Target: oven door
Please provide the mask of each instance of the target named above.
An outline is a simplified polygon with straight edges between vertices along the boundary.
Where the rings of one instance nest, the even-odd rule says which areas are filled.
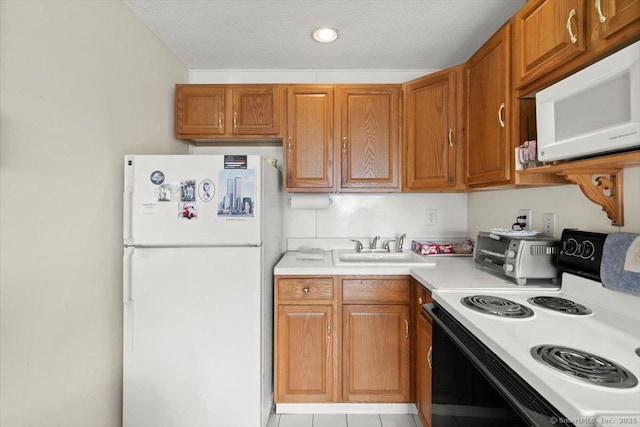
[[[462,427],[484,425],[512,427],[523,426],[570,426],[574,424],[561,424],[566,418],[452,316],[434,302],[423,306],[433,319],[432,378],[432,402],[433,418],[432,427],[448,427],[454,425]]]

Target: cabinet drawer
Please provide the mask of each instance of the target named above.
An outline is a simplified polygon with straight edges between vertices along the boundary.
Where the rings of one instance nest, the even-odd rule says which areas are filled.
[[[330,277],[321,277],[317,278],[280,278],[277,280],[278,292],[278,301],[291,301],[320,300],[325,301],[333,299],[333,279]]]
[[[401,303],[408,303],[410,296],[409,280],[405,279],[343,279],[343,300],[346,302],[352,302],[356,301],[360,302]]]

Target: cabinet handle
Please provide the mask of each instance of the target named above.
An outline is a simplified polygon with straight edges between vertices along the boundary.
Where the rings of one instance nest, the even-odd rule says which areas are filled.
[[[305,287],[302,289],[303,293],[308,294],[309,292],[309,288],[307,287]]]
[[[292,149],[292,138],[290,135],[288,138],[288,150],[291,151]]]
[[[450,128],[448,134],[448,138],[449,146],[452,147],[453,147],[452,138],[452,132],[453,132],[452,128]]]
[[[221,113],[223,112],[219,113],[218,124],[218,128],[221,128],[222,127],[223,113]]]
[[[345,137],[343,137],[343,143],[342,145],[343,153],[346,153],[347,151],[347,138]]]
[[[422,297],[419,297],[418,300],[418,304],[421,305],[423,304],[423,300]]]
[[[599,17],[599,21],[600,23],[604,23],[606,21],[606,17],[603,15],[601,7],[601,0],[595,0],[595,7],[597,11]]]
[[[574,44],[577,42],[577,38],[573,33],[571,25],[572,18],[576,15],[576,13],[575,9],[570,10],[569,18],[568,16],[566,27],[570,37],[571,42]]]
[[[233,119],[233,125],[234,129],[237,129],[237,112],[234,112]]]
[[[505,127],[505,123],[502,116],[502,113],[505,107],[505,103],[503,101],[500,106],[498,112],[498,119],[501,126],[503,128]]]
[[[330,339],[331,337],[331,320],[328,320],[327,323],[327,338]]]
[[[428,364],[430,369],[432,369],[432,346],[430,346],[427,357]]]
[[[405,319],[405,338],[408,338],[409,334],[409,323],[407,319]]]

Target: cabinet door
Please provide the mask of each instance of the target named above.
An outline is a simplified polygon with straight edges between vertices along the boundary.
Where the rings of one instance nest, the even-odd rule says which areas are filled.
[[[431,358],[432,336],[432,319],[425,313],[420,313],[417,317],[416,346],[416,357],[415,361],[416,365],[416,405],[418,409],[418,414],[424,427],[431,425],[432,403],[431,397],[432,381]]]
[[[408,402],[410,395],[409,363],[410,359],[409,348],[409,305],[384,305],[343,305],[343,401],[350,402]]]
[[[421,79],[405,87],[406,123],[406,136],[403,160],[404,168],[404,188],[408,190],[420,190],[451,187],[456,184],[456,105],[456,88],[457,74],[456,69],[450,69]]]
[[[346,190],[362,191],[382,189],[388,191],[400,189],[399,174],[399,86],[393,85],[376,86],[368,85],[366,86],[344,86],[340,88],[339,100],[341,131],[341,189]]]
[[[277,324],[275,380],[275,402],[328,402],[333,400],[333,359],[332,354],[335,340],[332,328],[332,305],[278,305],[277,310]]]
[[[274,137],[281,136],[280,128],[282,109],[282,93],[280,88],[276,86],[252,86],[236,87],[232,87],[232,103],[233,107],[232,118],[232,129],[231,133],[234,135],[266,135]]]
[[[465,134],[465,182],[469,185],[484,185],[503,184],[509,181],[511,168],[511,160],[508,128],[510,124],[509,50],[509,23],[503,27],[468,60],[465,69],[467,89],[466,93],[467,123]]]
[[[176,85],[175,92],[175,128],[176,138],[191,138],[195,136],[206,137],[206,136],[213,137],[219,135],[224,135],[225,131],[224,123],[225,91],[224,87],[220,86],[187,84],[189,85]]]
[[[622,37],[627,37],[632,34],[637,34],[640,30],[640,0],[593,0],[590,4],[589,14],[591,18],[590,21],[592,25],[591,32],[591,41],[605,41],[623,31],[629,34]]]
[[[334,159],[333,125],[334,99],[332,86],[293,86],[288,88],[287,95],[287,131],[284,143],[285,190],[296,191],[315,191],[326,192],[334,190],[334,171],[333,167]]]
[[[586,47],[586,17],[584,0],[537,0],[527,2],[515,16],[514,21],[515,36],[514,43],[514,49],[516,72],[516,86],[519,87],[537,78],[585,51]]]

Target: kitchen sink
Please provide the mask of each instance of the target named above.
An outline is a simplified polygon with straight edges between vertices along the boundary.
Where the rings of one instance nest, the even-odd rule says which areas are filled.
[[[354,250],[333,250],[333,260],[335,265],[369,265],[373,266],[384,265],[402,266],[400,265],[417,266],[434,266],[435,263],[428,261],[422,256],[410,251],[404,252],[370,251],[364,251],[358,252]]]

